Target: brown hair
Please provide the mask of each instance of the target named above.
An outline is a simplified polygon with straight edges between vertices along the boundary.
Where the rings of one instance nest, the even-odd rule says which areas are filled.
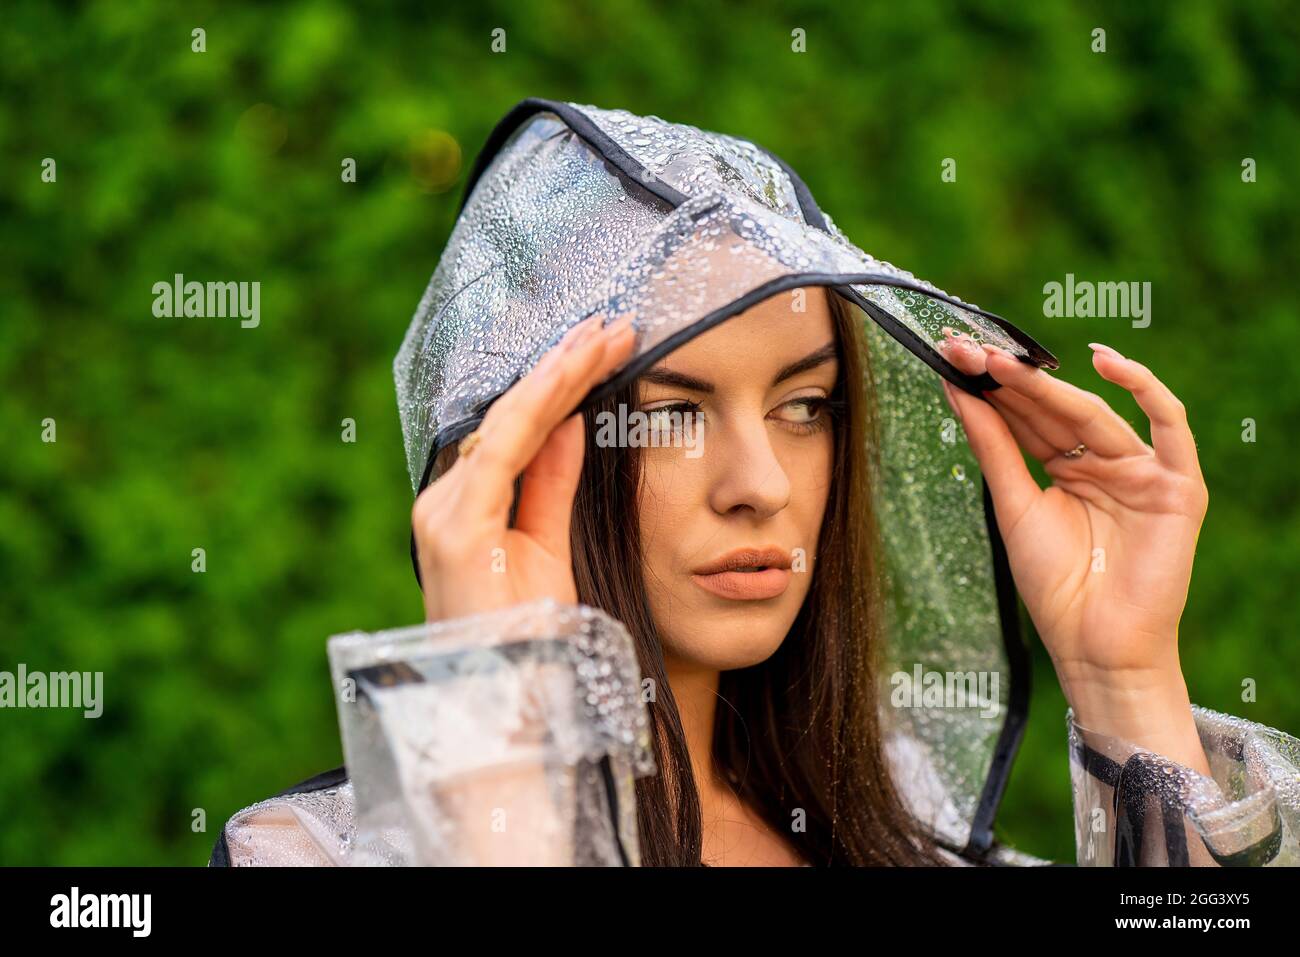
[[[878,701],[881,636],[880,570],[870,483],[877,440],[865,333],[846,303],[833,292],[828,297],[839,344],[839,377],[829,404],[844,409],[834,425],[833,472],[809,594],[780,648],[761,664],[721,673],[712,757],[739,797],[813,865],[919,865],[944,863],[895,790],[885,754]],[[680,715],[665,672],[665,663],[643,583],[637,516],[638,464],[634,449],[597,448],[595,415],[636,405],[635,381],[586,413],[587,452],[574,510],[572,552],[579,600],[619,618],[634,639],[643,676],[654,680],[657,693],[649,714],[659,773],[636,780],[637,814],[643,865],[700,865],[702,844],[701,809]],[[792,814],[801,809],[805,830],[791,829]]]

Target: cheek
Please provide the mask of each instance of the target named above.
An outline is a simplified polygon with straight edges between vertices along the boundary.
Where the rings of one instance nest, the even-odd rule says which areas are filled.
[[[687,469],[681,468],[679,463],[658,461],[660,455],[672,455],[675,450],[643,450],[640,466],[640,484],[637,495],[639,528],[645,565],[650,573],[647,577],[647,586],[651,585],[656,577],[661,578],[672,572],[675,561],[673,545],[684,540],[693,517],[698,520],[697,508],[702,491],[696,488]]]
[[[815,545],[829,498],[833,472],[834,438],[832,432],[820,433],[814,438],[804,438],[796,450],[782,458],[791,484],[791,516],[799,531],[810,542],[810,552]]]

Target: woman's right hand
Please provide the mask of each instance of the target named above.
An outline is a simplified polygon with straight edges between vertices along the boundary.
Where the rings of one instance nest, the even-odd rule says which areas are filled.
[[[570,547],[571,514],[583,463],[585,443],[583,416],[573,412],[581,400],[630,356],[636,337],[629,316],[603,327],[603,316],[595,315],[576,325],[537,365],[492,404],[479,427],[477,444],[416,498],[412,516],[428,621],[490,611],[548,597],[565,604],[577,602]],[[524,474],[515,524],[508,526],[516,479]]]

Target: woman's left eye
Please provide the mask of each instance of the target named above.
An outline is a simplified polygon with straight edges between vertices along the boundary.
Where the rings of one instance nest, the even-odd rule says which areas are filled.
[[[786,413],[778,417],[783,422],[796,431],[805,432],[817,431],[829,424],[827,412],[828,398],[819,396],[808,396],[793,399],[778,408]]]

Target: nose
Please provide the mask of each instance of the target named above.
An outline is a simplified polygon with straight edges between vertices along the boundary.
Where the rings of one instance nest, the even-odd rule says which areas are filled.
[[[707,437],[713,473],[709,496],[710,507],[720,515],[750,511],[756,518],[766,518],[779,512],[789,504],[791,491],[790,479],[773,445],[766,423],[760,417],[757,421],[741,424],[729,424],[721,436],[715,431]]]

